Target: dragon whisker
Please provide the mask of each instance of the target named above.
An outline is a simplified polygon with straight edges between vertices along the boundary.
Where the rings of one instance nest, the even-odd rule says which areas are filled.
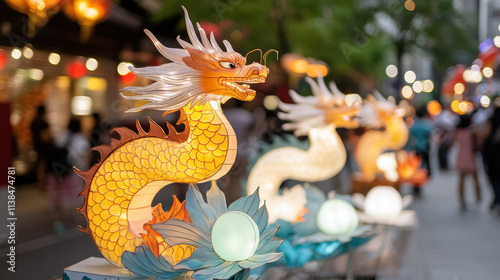
[[[260,62],[258,63],[262,64],[262,56],[263,54],[261,49],[255,49],[249,52],[245,55],[245,60],[247,60],[247,56],[251,53],[255,51],[259,51],[261,55],[260,58]]]
[[[272,49],[268,50],[263,56],[264,64],[266,67],[266,58],[269,53],[274,52],[277,54],[277,60],[279,59],[278,56],[279,58],[279,53],[278,51],[274,49]]]

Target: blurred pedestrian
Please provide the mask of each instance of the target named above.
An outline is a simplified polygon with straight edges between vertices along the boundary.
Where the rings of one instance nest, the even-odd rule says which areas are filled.
[[[92,129],[89,134],[89,140],[91,147],[95,147],[104,144],[105,134],[101,126],[101,118],[100,114],[94,112],[91,116],[93,120],[93,125]],[[94,151],[90,155],[90,157],[89,164],[92,165],[99,162],[101,157],[99,153]]]
[[[429,118],[429,115],[425,107],[423,107],[416,111],[416,117],[413,125],[410,130],[410,137],[414,143],[413,148],[418,156],[422,159],[422,165],[427,171],[428,176],[431,177],[431,172],[429,156],[430,150],[430,141],[433,130],[433,125]]]
[[[49,125],[46,118],[46,111],[45,106],[41,105],[37,107],[37,112],[32,122],[31,123],[30,128],[32,135],[32,141],[33,147],[37,155],[37,158],[35,162],[35,168],[37,176],[37,180],[39,187],[40,192],[46,190],[46,179],[45,172],[47,163],[48,153],[52,140],[50,133]]]
[[[74,208],[80,206],[77,199],[78,193],[82,191],[84,186],[84,181],[73,170],[73,165],[81,170],[88,170],[89,152],[90,146],[88,140],[81,132],[81,124],[79,120],[75,119],[71,119],[69,123],[68,128],[63,134],[56,138],[53,146],[50,150],[49,163],[47,171],[49,182],[48,186],[49,194],[49,200],[55,221],[54,226],[57,233],[61,232],[64,228],[64,222],[70,222],[73,216]]]
[[[438,144],[438,161],[440,170],[444,171],[449,169],[448,156],[448,152],[451,145],[451,137],[458,121],[458,117],[446,108],[437,116],[434,126],[437,144]]]
[[[429,178],[431,175],[431,169],[429,157],[430,151],[430,141],[433,130],[433,125],[429,118],[429,115],[425,107],[416,110],[416,117],[413,125],[410,129],[409,141],[407,145],[407,149],[415,151],[415,153],[422,161],[421,168],[425,168]],[[419,197],[421,190],[421,186],[417,185],[413,185],[413,192],[415,196]]]
[[[481,190],[478,178],[477,170],[476,157],[477,144],[478,140],[474,128],[471,124],[471,115],[461,115],[457,127],[453,137],[452,142],[458,145],[458,151],[456,161],[455,168],[459,173],[459,182],[458,189],[460,205],[461,210],[466,210],[466,204],[464,194],[464,183],[466,175],[471,175],[474,181],[476,198],[478,205],[481,201]]]
[[[500,104],[496,104],[500,102],[495,102],[495,107],[493,114],[488,120],[484,131],[484,136],[483,153],[485,165],[485,170],[493,190],[493,199],[490,205],[490,210],[500,209]]]

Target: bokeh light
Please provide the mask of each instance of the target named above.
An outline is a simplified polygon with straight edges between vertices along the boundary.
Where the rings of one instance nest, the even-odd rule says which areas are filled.
[[[77,116],[80,115],[90,115],[92,112],[92,100],[90,97],[86,96],[75,96],[72,98],[71,105],[71,110],[72,114]]]
[[[486,68],[483,68],[482,72],[484,76],[484,77],[488,78],[492,77],[493,73],[493,69],[489,67],[484,67]]]
[[[493,41],[494,41],[495,46],[500,48],[500,36],[495,36]]]
[[[23,56],[29,59],[31,59],[34,55],[34,51],[29,47],[24,47],[23,52]]]
[[[277,96],[273,95],[268,95],[264,97],[263,104],[266,109],[271,111],[275,110],[278,106],[279,102],[279,98]]]
[[[0,52],[0,69],[3,68],[6,62],[6,58],[4,54]]]
[[[432,92],[434,88],[434,84],[433,84],[432,80],[431,80],[428,79],[423,81],[423,91],[426,92]]]
[[[97,69],[98,65],[98,61],[97,60],[93,58],[88,58],[90,59],[87,59],[86,63],[86,67],[89,71],[93,71]]]
[[[465,88],[464,84],[460,83],[456,83],[458,84],[455,84],[454,89],[455,93],[460,94],[462,94],[464,92]]]
[[[415,2],[411,0],[407,0],[404,5],[407,10],[410,11],[414,11],[415,7]]]
[[[133,67],[133,64],[128,62],[122,62],[118,64],[117,70],[118,74],[123,76],[124,75],[128,74],[130,71],[128,67],[130,66]]]
[[[43,79],[44,73],[42,70],[38,69],[30,69],[28,73],[28,74],[31,79],[39,81]]]
[[[48,59],[49,63],[53,65],[57,65],[60,61],[60,55],[56,53],[50,53],[48,57]]]
[[[406,82],[411,84],[412,83],[416,80],[416,76],[415,72],[414,72],[410,70],[405,73],[404,78]]]
[[[396,66],[391,64],[386,67],[386,74],[388,77],[393,78],[397,76],[398,72],[398,70]]]
[[[459,111],[459,107],[460,101],[456,100],[453,100],[450,105],[451,110],[456,113],[460,112]]]
[[[14,48],[11,53],[12,58],[17,59],[19,59],[21,57],[22,53],[19,49],[15,48]]]
[[[413,98],[413,91],[411,87],[407,85],[402,88],[402,96],[405,98],[409,99]]]
[[[482,95],[480,99],[480,103],[483,107],[487,108],[490,104],[491,100],[490,99],[487,95]]]
[[[328,69],[326,65],[320,64],[309,64],[308,69],[307,67],[306,75],[310,76],[311,77],[318,77],[318,74],[322,75],[324,78],[328,73]]]
[[[308,68],[309,65],[307,61],[303,60],[296,60],[291,63],[291,70],[296,73],[302,74],[306,72]]]
[[[434,100],[432,100],[428,102],[426,107],[428,112],[431,116],[436,116],[440,114],[442,110],[442,108],[438,101]]]
[[[423,83],[420,81],[415,81],[412,86],[415,93],[419,93],[423,91]]]

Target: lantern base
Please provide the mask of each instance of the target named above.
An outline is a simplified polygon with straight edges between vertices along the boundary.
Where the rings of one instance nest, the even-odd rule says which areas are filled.
[[[128,271],[124,269],[118,267],[112,264],[104,258],[91,257],[87,259],[68,267],[64,269],[64,275],[62,279],[67,280],[79,280],[83,279],[100,280],[129,280],[133,279],[132,274]]]
[[[360,193],[364,195],[366,195],[370,189],[376,186],[391,186],[395,188],[395,189],[399,191],[400,186],[399,182],[393,182],[388,180],[384,178],[377,178],[372,181],[369,181],[365,180],[361,174],[354,174],[352,177],[352,187],[351,194],[356,193]]]

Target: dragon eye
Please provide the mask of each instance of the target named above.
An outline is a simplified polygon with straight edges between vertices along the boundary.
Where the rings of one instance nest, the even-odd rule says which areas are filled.
[[[220,65],[225,68],[229,69],[233,69],[236,68],[235,64],[230,62],[220,62]]]

